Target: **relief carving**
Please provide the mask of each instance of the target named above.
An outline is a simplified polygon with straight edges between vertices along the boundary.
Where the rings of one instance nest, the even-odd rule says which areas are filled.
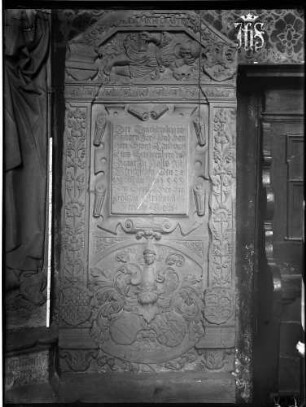
[[[99,253],[103,253],[106,249],[118,243],[124,242],[125,238],[121,237],[106,237],[96,232],[96,233],[92,235],[92,251],[93,255],[95,255]]]
[[[91,162],[89,230],[86,234],[85,194],[88,190],[86,152],[88,135],[78,129],[79,136],[73,132],[73,125],[66,127],[67,137],[73,140],[69,178],[66,182],[65,218],[69,223],[65,230],[66,248],[64,273],[69,277],[69,282],[84,281],[83,285],[69,284],[62,286],[62,322],[72,327],[80,325],[99,350],[95,354],[81,349],[79,356],[63,355],[67,370],[105,372],[111,371],[142,372],[177,371],[228,371],[232,356],[220,349],[198,355],[194,346],[205,339],[205,324],[215,326],[233,321],[235,296],[232,287],[232,255],[234,245],[233,208],[235,181],[235,109],[207,103],[210,97],[223,98],[234,97],[232,83],[214,89],[213,84],[233,78],[236,72],[235,55],[230,43],[209,28],[203,25],[195,13],[142,12],[132,11],[112,19],[112,25],[98,22],[84,34],[82,58],[87,52],[90,57],[82,66],[89,71],[90,82],[82,75],[82,83],[77,89],[74,74],[81,64],[77,59],[80,37],[72,41],[66,67],[69,74],[66,89],[68,97],[92,101]],[[89,268],[85,262],[87,251],[85,237],[89,235]],[[81,106],[81,113],[88,111]],[[191,16],[195,22],[190,26]],[[196,85],[200,81],[203,89]],[[190,241],[184,237],[190,234]]]
[[[149,119],[149,113],[145,110],[143,108],[139,108],[139,106],[137,109],[134,107],[129,106],[127,109],[127,113],[128,112],[139,119],[143,121],[145,121]]]
[[[207,128],[204,123],[203,120],[203,118],[201,119],[198,117],[193,120],[193,123],[196,135],[198,140],[198,144],[202,147],[206,145],[207,139]]]
[[[204,252],[205,254],[203,241],[199,240],[174,240],[174,242],[177,246],[177,244],[182,245],[192,252],[192,253],[197,255],[198,256],[202,259],[204,258]]]
[[[235,354],[233,349],[210,349],[208,350],[204,350],[199,353],[203,355],[202,365],[205,371],[221,371],[232,372],[234,369],[234,362]]]
[[[102,80],[107,82],[112,73],[118,76],[132,78],[148,77],[155,80],[160,78],[161,74],[170,71],[176,80],[180,80],[188,78],[197,67],[195,62],[199,58],[200,52],[200,45],[195,41],[185,35],[179,34],[173,34],[167,31],[157,32],[141,31],[143,32],[133,32],[128,34],[118,33],[109,43],[101,45],[97,51],[98,56],[100,60],[99,75]]]
[[[191,85],[182,87],[182,86],[151,84],[138,86],[136,85],[103,85],[103,87],[95,85],[87,86],[81,85],[67,84],[65,90],[65,96],[70,99],[81,99],[92,103],[92,100],[105,102],[122,100],[123,99],[127,101],[142,100],[147,101],[149,100],[153,102],[157,99],[167,101],[177,100],[184,101],[189,101],[198,102],[206,99],[201,96],[206,92],[201,92],[198,86]],[[222,96],[222,87],[217,95]],[[232,98],[234,98],[234,89],[232,90]],[[150,116],[154,119],[156,117]]]
[[[183,254],[166,247],[153,244],[153,237],[145,239],[146,244],[135,244],[114,254],[115,270],[101,268],[100,263],[91,270],[93,281],[92,285],[93,295],[92,304],[94,311],[91,333],[99,346],[104,350],[120,356],[123,345],[125,350],[123,358],[131,361],[147,363],[156,354],[161,361],[166,361],[198,341],[204,333],[201,317],[203,303],[201,299],[202,273],[201,267],[194,264],[193,279],[188,271],[191,264],[191,259],[187,259]],[[102,264],[107,265],[110,260],[106,259]]]
[[[76,285],[70,285],[63,288],[60,293],[60,303],[61,305],[60,314],[62,321],[66,324],[74,326],[80,325],[88,320],[91,314],[91,310],[90,305],[92,294],[84,287]]]
[[[86,178],[86,166],[87,158],[86,153],[87,137],[87,108],[83,107],[77,107],[67,104],[66,111],[65,131],[66,143],[65,179],[64,212],[64,231],[62,241],[63,250],[62,259],[62,277],[72,282],[83,280],[84,274],[84,264],[85,252],[84,248],[85,232],[85,200]]]
[[[103,112],[99,114],[96,120],[95,126],[94,139],[93,143],[96,147],[100,146],[103,139],[104,134],[107,124],[106,114],[107,113]]]
[[[198,358],[196,353],[194,350],[190,350],[192,351],[187,352],[183,355],[179,357],[164,364],[165,368],[174,371],[179,371],[187,369],[190,370],[191,368],[194,369],[196,368],[196,363]]]
[[[60,351],[61,365],[63,365],[63,361],[64,359],[66,363],[69,367],[69,368],[75,372],[84,372],[88,370],[92,361],[96,356],[97,352],[96,350],[87,350],[89,349],[83,350],[80,349],[76,350],[64,350]]]
[[[196,184],[193,188],[195,204],[198,217],[199,216],[203,216],[205,215],[206,203],[206,198],[207,194],[205,186],[205,181],[200,177],[199,177]]]
[[[104,150],[104,146],[103,144],[102,148],[95,148],[94,153],[94,175],[96,175],[100,173],[105,174],[107,170],[107,158],[105,157],[106,151]]]
[[[139,11],[127,12],[130,16],[113,17],[111,23],[109,19],[99,21],[84,34],[82,40],[78,39],[70,41],[70,51],[66,65],[67,79],[72,80],[87,80],[101,81],[105,83],[119,81],[124,83],[143,79],[151,81],[188,81],[198,79],[199,73],[202,73],[204,80],[209,83],[213,80],[220,82],[233,78],[236,72],[237,49],[236,44],[210,27],[208,23],[201,21],[200,16],[192,12],[181,13],[178,24],[171,23],[177,19],[176,13],[160,12],[153,12],[156,16],[154,25],[137,24],[144,18],[148,21],[151,17],[143,17],[143,12]],[[82,63],[85,69],[81,71],[77,69],[77,64]],[[136,26],[145,28],[143,30],[135,29]],[[194,21],[194,26],[190,26],[189,21]],[[135,20],[135,25],[130,23]]]
[[[157,120],[163,116],[169,109],[170,108],[166,105],[157,105],[154,110],[151,111],[151,115],[152,119]]]
[[[220,324],[224,323],[230,319],[233,314],[234,310],[234,300],[233,291],[228,289],[215,287],[206,289],[204,293],[204,316],[207,321],[213,324]]]
[[[234,109],[218,108],[215,114],[213,128],[213,168],[211,172],[212,190],[210,201],[211,215],[210,224],[210,228],[212,235],[212,241],[210,253],[211,263],[211,284],[218,286],[231,285],[231,273],[233,238],[233,204],[232,200],[233,194],[235,172],[234,171],[235,161],[234,138],[234,113]]]
[[[102,208],[103,206],[106,193],[106,187],[103,181],[101,182],[98,181],[95,186],[95,194],[94,203],[93,216],[96,217],[100,217],[102,213]]]
[[[230,43],[213,38],[210,30],[207,28],[201,32],[201,42],[203,46],[202,59],[202,67],[204,72],[212,79],[219,82],[231,79],[236,75],[237,69],[237,48],[234,43]]]
[[[45,310],[42,306],[46,301],[46,294],[47,278],[45,272],[28,271],[10,270],[10,278],[6,278],[5,309],[7,318],[10,322],[10,327],[16,327],[22,324],[24,324],[31,320],[34,315],[37,325],[43,324],[45,319]]]

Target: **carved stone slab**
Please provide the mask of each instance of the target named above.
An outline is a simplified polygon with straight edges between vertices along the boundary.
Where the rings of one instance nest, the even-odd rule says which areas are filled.
[[[236,53],[231,42],[207,25],[203,25],[195,12],[131,11],[106,14],[83,34],[71,41],[67,52],[65,96],[72,106],[80,105],[86,114],[86,135],[73,127],[83,124],[74,118],[66,123],[66,152],[73,141],[73,151],[65,156],[65,165],[74,169],[64,181],[65,205],[71,211],[64,214],[68,244],[64,246],[62,276],[81,275],[82,279],[70,279],[72,285],[62,283],[63,325],[60,334],[60,363],[62,371],[89,372],[128,372],[132,373],[182,371],[222,372],[233,383],[230,373],[234,366],[236,311],[235,262],[235,151],[236,147],[235,124],[235,95]]]

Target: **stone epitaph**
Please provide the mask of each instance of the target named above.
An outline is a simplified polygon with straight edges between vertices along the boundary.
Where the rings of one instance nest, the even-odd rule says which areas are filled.
[[[188,381],[195,372],[217,380],[216,401],[235,402],[235,381],[233,376],[236,335],[235,237],[235,155],[236,145],[235,122],[236,46],[201,20],[197,13],[190,11],[119,11],[107,13],[81,35],[70,41],[67,49],[65,95],[67,105],[64,147],[63,208],[62,218],[64,233],[60,277],[60,372],[84,372],[91,373],[128,372],[132,375],[143,373],[183,373]],[[225,383],[228,391],[221,393]]]

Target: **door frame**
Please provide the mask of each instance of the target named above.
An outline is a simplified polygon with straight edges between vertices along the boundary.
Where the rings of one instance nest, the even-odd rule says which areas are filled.
[[[251,337],[253,341],[251,345],[251,369],[253,392],[253,400],[260,405],[271,402],[271,396],[279,392],[278,379],[278,360],[279,356],[282,285],[280,272],[274,263],[272,238],[273,234],[272,224],[274,205],[273,189],[266,175],[270,171],[271,159],[263,143],[260,116],[264,101],[264,90],[274,86],[284,86],[284,80],[292,84],[300,80],[302,87],[303,67],[299,65],[282,65],[278,66],[264,65],[257,66],[240,65],[238,70],[237,89],[237,203],[236,210],[238,215],[236,221],[237,226],[236,263],[242,298],[240,302],[240,317],[241,325],[239,330],[240,344],[240,349],[247,349],[245,332],[251,331]],[[243,307],[243,303],[250,306]]]

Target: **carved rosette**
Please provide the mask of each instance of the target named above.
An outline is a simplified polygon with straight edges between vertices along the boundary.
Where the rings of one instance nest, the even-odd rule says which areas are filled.
[[[210,286],[228,287],[231,285],[232,267],[232,262],[235,232],[233,219],[234,213],[235,181],[235,112],[234,108],[216,108],[214,112],[213,125],[213,138],[211,180],[212,184],[212,191],[210,199],[211,216],[209,224],[212,236],[210,252]]]
[[[65,129],[64,186],[63,207],[63,220],[64,228],[62,240],[61,278],[62,284],[62,289],[60,297],[60,303],[61,315],[63,322],[72,325],[83,323],[89,317],[87,291],[82,285],[85,278],[85,261],[86,257],[85,242],[85,217],[87,201],[86,196],[87,174],[87,151],[88,107],[66,104]]]

